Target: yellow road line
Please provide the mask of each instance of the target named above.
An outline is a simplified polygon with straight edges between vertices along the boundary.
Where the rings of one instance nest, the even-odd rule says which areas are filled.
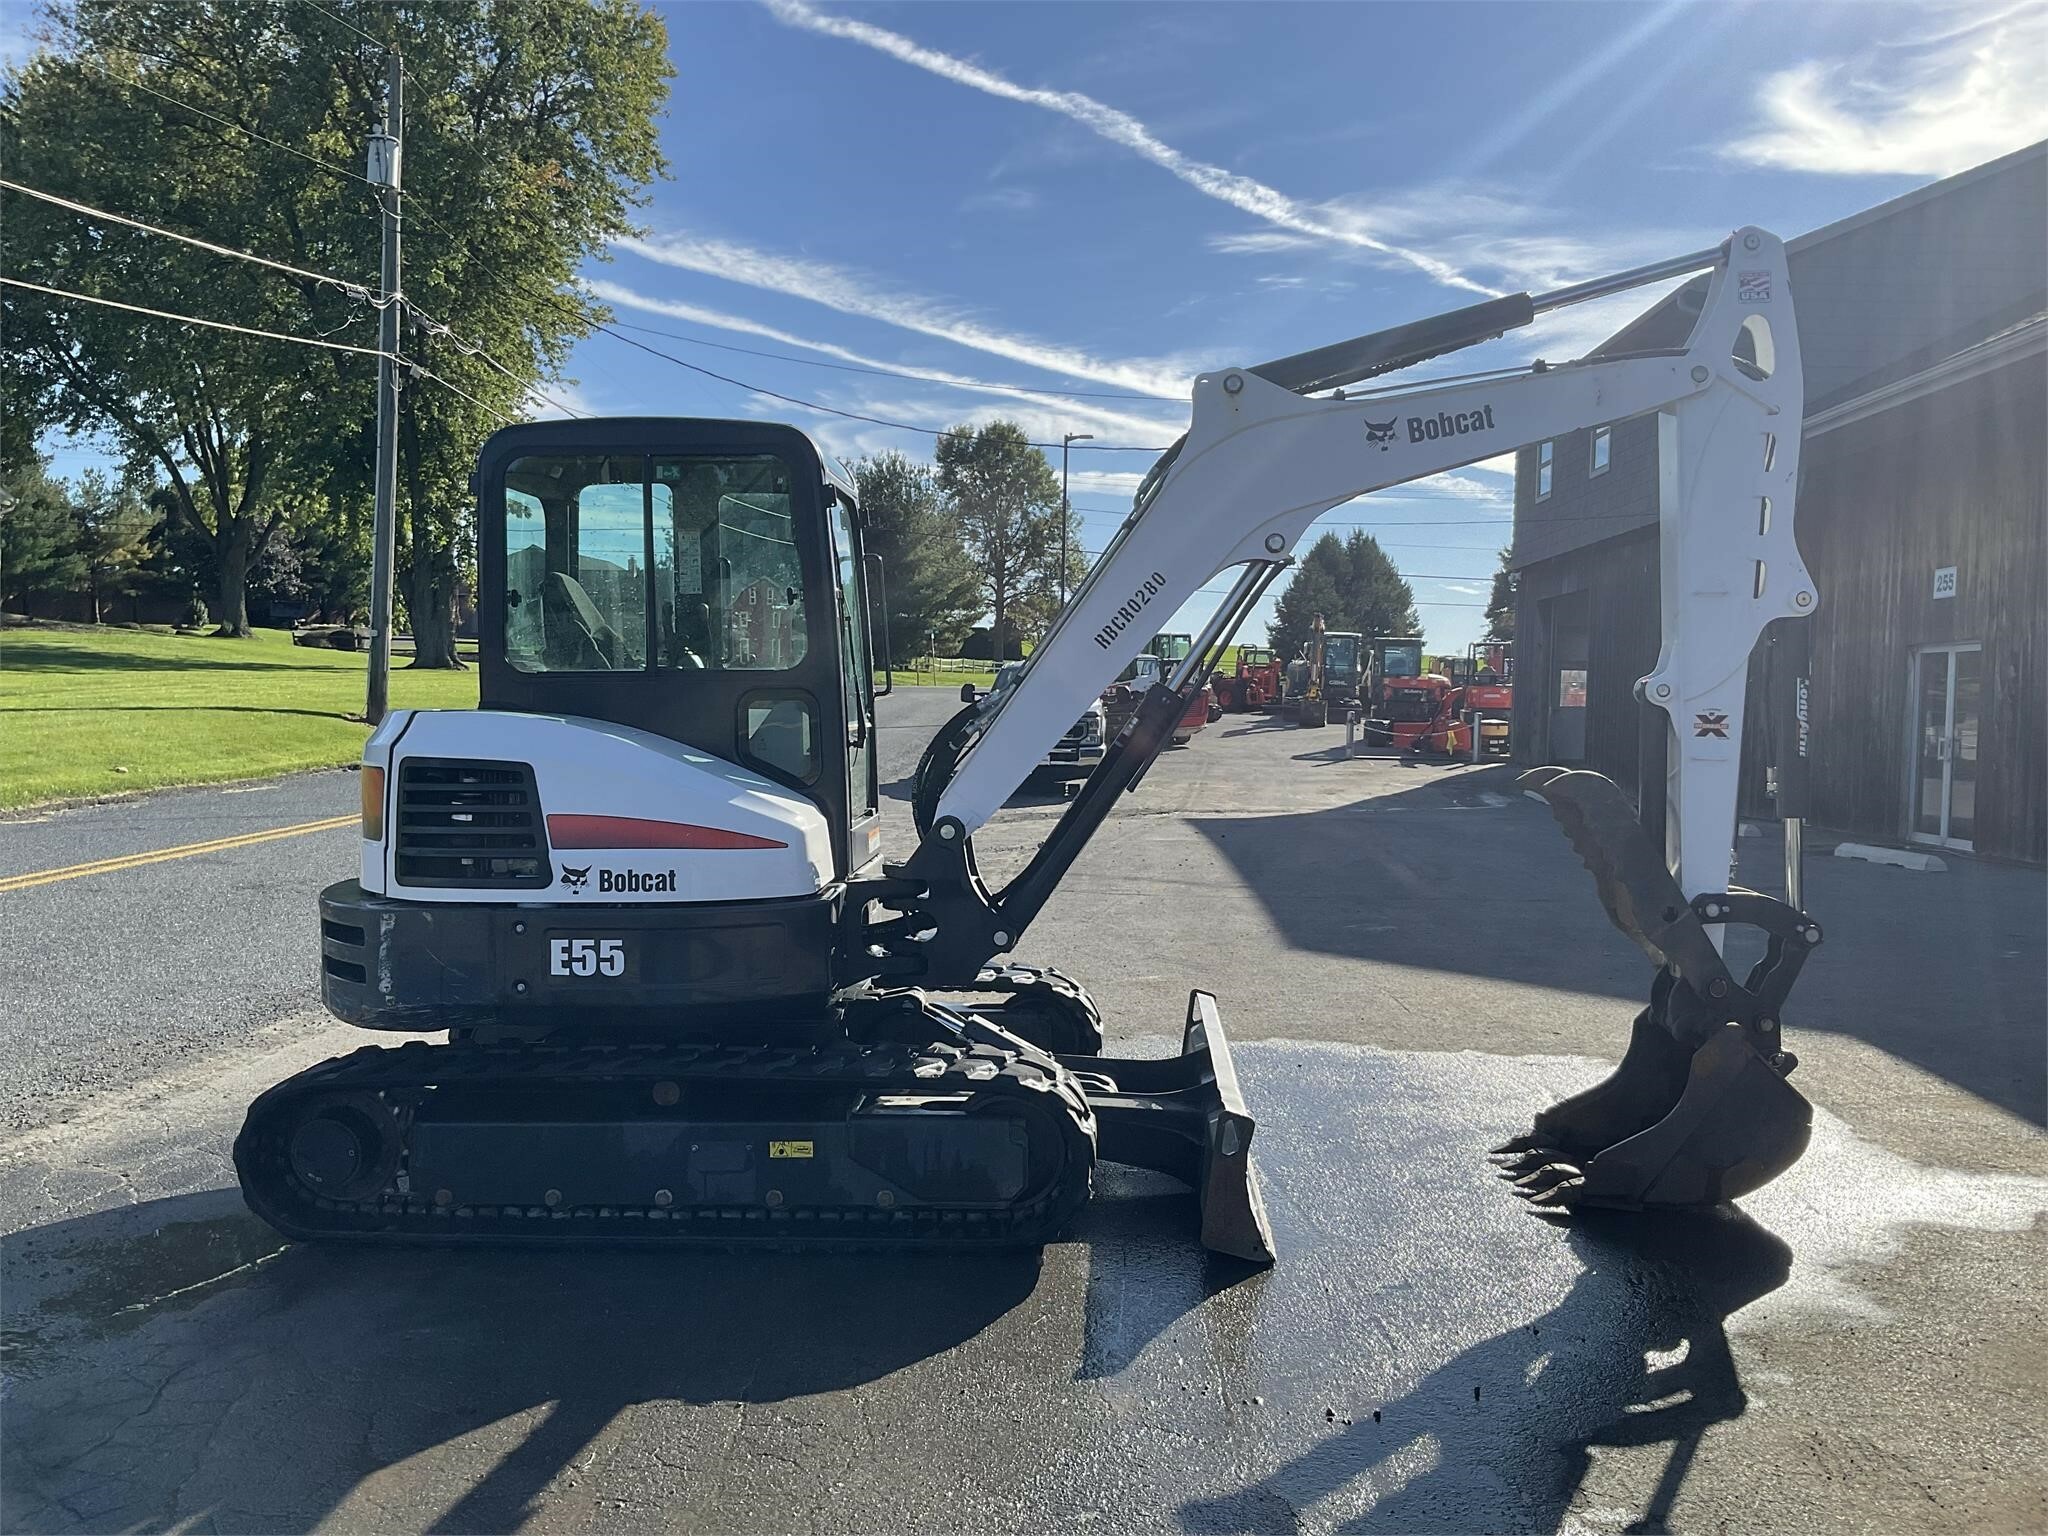
[[[256,844],[358,824],[360,816],[353,814],[64,867],[0,878],[0,894],[88,876],[114,872],[206,853],[226,851]]]

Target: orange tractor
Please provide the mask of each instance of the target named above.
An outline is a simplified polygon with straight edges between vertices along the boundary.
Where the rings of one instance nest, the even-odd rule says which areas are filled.
[[[1235,674],[1228,676],[1217,674],[1211,681],[1219,707],[1224,711],[1242,712],[1275,709],[1284,691],[1284,670],[1275,652],[1269,649],[1244,647],[1237,652]]]
[[[1509,642],[1481,642],[1473,644],[1462,665],[1454,664],[1449,687],[1441,691],[1435,717],[1416,742],[1419,749],[1451,757],[1508,757],[1510,748],[1513,697],[1511,648]]]
[[[1433,674],[1424,675],[1421,637],[1378,637],[1370,642],[1370,674],[1362,698],[1369,712],[1363,724],[1364,743],[1370,747],[1412,751],[1437,718],[1443,696],[1451,687],[1449,679]]]

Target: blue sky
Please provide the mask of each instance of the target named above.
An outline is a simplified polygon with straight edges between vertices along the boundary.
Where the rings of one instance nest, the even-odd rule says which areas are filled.
[[[698,341],[628,333],[752,387],[715,382],[599,335],[578,347],[556,396],[585,411],[769,416],[799,422],[842,458],[889,448],[928,457],[931,436],[849,420],[766,397],[767,389],[844,411],[933,427],[1008,414],[1041,439],[1091,431],[1099,442],[1159,448],[1184,425],[1186,382],[1202,368],[1249,363],[1472,302],[1484,292],[1542,289],[1709,245],[1743,222],[1796,234],[2048,134],[2041,7],[1847,4],[1035,4],[832,6],[772,1],[665,6],[677,76],[663,136],[675,178],[655,188],[643,217],[649,233],[586,272],[623,324],[658,327]],[[1498,462],[1331,512],[1332,526],[1369,525],[1413,582],[1432,648],[1457,649],[1479,633],[1487,580],[1512,523],[1508,466]],[[1437,371],[1577,355],[1651,301],[1653,292],[1562,311]],[[1092,550],[1108,538],[1152,454],[1075,450],[1073,486]],[[700,341],[791,355],[810,364],[715,350]],[[811,366],[824,361],[912,374],[904,379]],[[1172,627],[1193,628],[1210,605],[1198,598]],[[1013,395],[968,388],[967,380],[1017,386]]]

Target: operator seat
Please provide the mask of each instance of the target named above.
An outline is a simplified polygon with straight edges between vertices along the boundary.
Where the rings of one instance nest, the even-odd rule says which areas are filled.
[[[543,622],[543,660],[548,670],[615,670],[627,665],[624,640],[607,622],[579,582],[562,572],[550,570],[543,579],[541,590]]]

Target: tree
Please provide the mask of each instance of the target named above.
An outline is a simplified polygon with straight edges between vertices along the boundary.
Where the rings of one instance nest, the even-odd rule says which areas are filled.
[[[1368,638],[1421,632],[1411,589],[1373,537],[1355,529],[1347,540],[1327,530],[1312,545],[1276,604],[1275,617],[1269,627],[1269,644],[1289,660],[1303,653],[1315,616],[1322,615],[1327,630],[1359,632]]]
[[[1485,639],[1513,641],[1515,628],[1515,610],[1518,575],[1510,566],[1512,550],[1504,547],[1499,553],[1500,569],[1494,573],[1489,601],[1485,611],[1487,625]]]
[[[0,596],[19,605],[21,612],[32,615],[35,600],[74,591],[83,573],[83,564],[77,550],[66,488],[47,473],[47,461],[33,454],[0,473]]]
[[[1031,593],[1045,582],[1047,565],[1057,568],[1060,509],[1059,484],[1050,464],[1015,422],[997,420],[979,428],[962,426],[938,438],[936,482],[951,510],[976,573],[993,635],[1004,646],[1022,634],[1022,620],[1032,615]]]
[[[1368,638],[1392,635],[1419,635],[1422,627],[1415,605],[1412,589],[1372,535],[1353,529],[1345,541],[1345,555],[1351,577],[1347,622],[1337,627],[1359,631]]]
[[[157,518],[132,477],[115,482],[98,469],[88,469],[71,493],[69,507],[73,544],[89,597],[94,624],[105,622],[105,603],[114,598],[134,595],[144,579],[144,570],[152,551],[150,537]]]
[[[850,466],[859,494],[867,551],[880,556],[887,601],[884,617],[889,645],[886,654],[905,659],[935,646],[938,654],[953,654],[981,610],[980,583],[962,542],[959,527],[944,505],[932,467],[893,451],[857,460]]]
[[[1045,534],[1046,544],[1042,564],[1028,575],[1023,589],[1012,607],[1018,633],[1043,636],[1064,605],[1059,580],[1059,512],[1056,506],[1052,511],[1051,525]],[[1069,596],[1087,576],[1090,563],[1082,544],[1082,525],[1080,515],[1070,510],[1068,514],[1066,591]]]
[[[402,396],[401,562],[422,664],[452,664],[453,599],[467,565],[466,476],[483,433],[522,409],[529,385],[558,369],[570,344],[601,314],[571,282],[581,260],[627,230],[639,189],[664,170],[654,124],[670,75],[663,24],[626,0],[454,0],[404,7],[340,0],[317,8],[212,0],[142,7],[122,0],[61,0],[51,9],[54,48],[0,79],[0,149],[22,183],[344,280],[344,285],[267,270],[9,193],[4,203],[16,275],[60,288],[266,330],[375,346],[376,198],[354,170],[381,109],[385,53],[354,28],[401,46],[410,84],[405,147],[407,357],[439,377],[413,374]],[[290,513],[290,494],[368,499],[375,361],[7,289],[4,320],[21,377],[7,391],[42,431],[111,429],[132,462],[150,462],[165,481],[163,501],[186,539],[206,546],[222,634],[247,633],[246,578]]]

